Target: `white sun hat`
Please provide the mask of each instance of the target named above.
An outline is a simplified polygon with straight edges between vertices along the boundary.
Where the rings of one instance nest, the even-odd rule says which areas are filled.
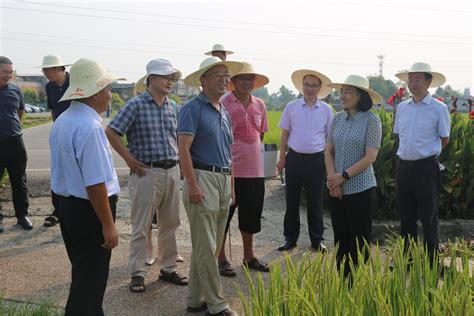
[[[70,64],[64,63],[59,56],[55,55],[47,55],[43,57],[43,60],[42,65],[35,67],[38,68],[43,68],[64,67],[72,65]]]
[[[409,73],[416,73],[420,72],[429,73],[433,76],[432,81],[430,85],[430,87],[438,87],[442,85],[446,82],[446,78],[442,73],[436,72],[431,70],[431,66],[429,64],[422,62],[416,62],[418,63],[414,63],[411,67],[410,70],[405,70],[398,73],[395,76],[401,80],[407,82]]]
[[[357,75],[352,74],[347,76],[347,77],[343,83],[334,83],[327,85],[335,89],[339,89],[344,85],[352,86],[358,88],[367,92],[372,100],[373,104],[378,104],[382,103],[383,99],[382,96],[373,90],[369,88],[369,82],[367,78]]]
[[[146,66],[147,73],[144,78],[144,83],[146,86],[148,76],[153,74],[156,75],[161,75],[165,76],[177,73],[177,79],[178,81],[181,77],[181,72],[173,67],[169,61],[165,59],[154,59],[149,62]]]
[[[87,98],[99,92],[115,81],[120,80],[126,80],[123,78],[118,78],[107,72],[103,66],[94,60],[83,58],[77,61],[71,66],[70,73],[70,84],[60,101],[79,99]]]
[[[222,51],[226,53],[226,55],[234,54],[234,52],[232,51],[226,50],[222,44],[214,44],[212,50],[205,53],[205,55],[207,55],[211,56],[212,54],[212,52],[218,51]]]
[[[220,65],[226,66],[231,77],[238,72],[243,68],[243,64],[239,62],[231,61],[222,61],[220,58],[212,56],[205,59],[200,65],[198,70],[194,72],[189,75],[184,79],[184,83],[188,86],[193,87],[200,87],[201,85],[200,79],[203,74],[208,70],[213,67]]]
[[[304,69],[300,69],[293,72],[291,77],[294,85],[299,92],[303,93],[303,80],[305,76],[309,75],[317,77],[321,82],[321,88],[318,94],[318,98],[323,98],[330,94],[334,90],[327,85],[332,83],[330,79],[325,75],[317,71],[313,70]]]
[[[261,88],[267,84],[269,83],[269,78],[266,76],[255,72],[252,65],[250,63],[246,62],[241,62],[243,66],[243,67],[238,73],[234,74],[231,78],[234,78],[239,75],[244,75],[248,74],[255,75],[255,80],[254,84],[252,92],[253,91],[254,91]],[[233,91],[235,89],[233,84],[232,81],[231,82],[228,89],[229,91]]]

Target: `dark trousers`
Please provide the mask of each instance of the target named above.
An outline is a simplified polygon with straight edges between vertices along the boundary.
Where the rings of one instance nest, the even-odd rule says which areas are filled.
[[[59,206],[59,200],[60,196],[56,194],[52,191],[51,192],[51,199],[53,207],[53,210],[52,215],[58,217],[59,219],[59,214],[58,210]]]
[[[300,231],[300,222],[299,207],[302,188],[304,185],[307,199],[307,217],[310,239],[312,245],[316,245],[323,240],[323,232],[324,228],[323,217],[323,197],[324,183],[326,174],[325,169],[324,156],[322,152],[311,154],[299,154],[290,149],[286,157],[285,173],[286,181],[286,210],[284,220],[284,235],[287,241],[296,243],[299,237]]]
[[[104,295],[108,279],[111,250],[106,249],[101,246],[104,241],[102,230],[102,226],[89,200],[72,197],[66,197],[58,196],[58,211],[60,222],[61,231],[72,268],[72,278],[69,295],[66,306],[65,315],[70,316],[93,316],[104,315],[102,305]],[[109,200],[110,205],[114,220],[115,218],[117,196],[111,196]]]
[[[423,228],[424,242],[426,248],[432,261],[438,250],[439,243],[438,232],[438,214],[439,200],[441,188],[441,174],[437,158],[434,156],[420,160],[414,161],[407,161],[399,160],[397,164],[396,175],[396,196],[401,222],[401,233],[405,240],[406,245],[410,237],[416,240],[418,236],[418,230],[417,221],[420,220]]]
[[[330,197],[328,203],[328,207],[331,213],[331,218],[334,234],[334,243],[339,247],[336,256],[337,266],[340,270],[342,263],[345,257],[345,262],[344,271],[346,275],[350,273],[349,264],[351,258],[354,265],[358,265],[358,251],[364,254],[364,246],[366,242],[370,244],[370,238],[372,227],[372,214],[375,208],[376,200],[376,188],[373,187],[369,189],[355,194],[343,195],[342,199]],[[367,260],[369,253],[369,249],[365,249],[365,259]]]
[[[5,168],[7,170],[11,185],[14,210],[15,210],[15,215],[18,219],[25,217],[28,213],[29,201],[26,174],[27,154],[23,140],[21,136],[16,137],[12,137],[6,140],[0,142],[0,180],[3,175]]]

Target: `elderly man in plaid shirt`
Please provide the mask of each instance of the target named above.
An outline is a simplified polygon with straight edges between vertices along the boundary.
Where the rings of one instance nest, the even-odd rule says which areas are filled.
[[[181,285],[187,285],[187,278],[176,273],[177,244],[175,232],[180,223],[179,214],[179,190],[180,172],[178,164],[177,137],[177,107],[175,102],[167,98],[173,85],[180,77],[181,73],[172,67],[169,61],[162,59],[156,59],[148,62],[145,80],[147,91],[129,100],[107,127],[106,134],[112,146],[126,162],[130,169],[129,191],[132,203],[131,212],[132,235],[130,244],[129,271],[131,275],[130,291],[135,292],[145,292],[145,286],[144,280],[146,273],[145,266],[147,237],[154,213],[158,214],[158,253],[157,260],[161,267],[159,279]],[[128,150],[123,144],[121,138],[123,134],[127,134]]]

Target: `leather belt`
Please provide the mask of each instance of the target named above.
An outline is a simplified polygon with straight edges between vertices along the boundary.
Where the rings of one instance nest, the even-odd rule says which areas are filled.
[[[169,169],[177,165],[178,163],[178,161],[172,160],[165,160],[163,161],[159,161],[147,163],[145,161],[144,164],[145,164],[152,168],[156,168]]]
[[[431,163],[437,161],[438,161],[438,157],[435,155],[417,160],[405,160],[399,159],[400,164],[410,166],[423,165],[421,164]]]
[[[209,165],[201,164],[193,162],[193,166],[196,170],[197,169],[219,173],[226,175],[230,175],[231,173],[231,168],[229,167],[218,167]]]

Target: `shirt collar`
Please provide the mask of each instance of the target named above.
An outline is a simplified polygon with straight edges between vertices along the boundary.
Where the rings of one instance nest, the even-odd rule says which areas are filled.
[[[77,100],[72,100],[71,105],[71,106],[75,106],[77,107],[83,112],[90,117],[101,122],[102,122],[102,119],[98,113],[91,107],[86,104],[81,102]]]
[[[145,91],[142,95],[145,100],[145,101],[149,102],[154,101],[153,96],[148,92],[150,91],[146,90]],[[168,102],[168,98],[166,95],[165,98],[164,104],[167,104]]]
[[[430,104],[432,100],[432,97],[428,91],[427,93],[420,103]],[[415,104],[416,104],[416,103],[413,98],[412,96],[410,99],[410,103]]]
[[[231,98],[232,103],[233,102],[236,102],[241,104],[241,102],[232,91],[230,94]],[[250,103],[248,104],[254,103],[254,99],[255,100],[253,95],[250,95]]]
[[[361,111],[356,114],[356,115],[351,117],[348,113],[348,111],[344,110],[344,113],[345,117],[344,115],[345,120],[359,120],[362,116],[364,112]]]
[[[310,109],[314,108],[318,108],[321,106],[321,102],[318,98],[316,101],[313,106],[309,107],[311,106],[307,105],[304,99],[304,97],[300,98],[300,104],[303,106],[305,106]]]

